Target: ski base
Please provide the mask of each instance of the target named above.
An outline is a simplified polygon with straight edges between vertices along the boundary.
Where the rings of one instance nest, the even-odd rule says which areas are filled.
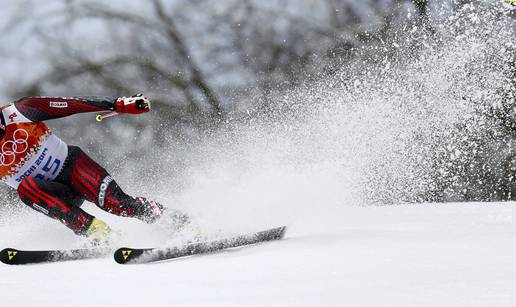
[[[231,248],[245,246],[267,241],[278,240],[284,237],[287,228],[284,226],[254,233],[213,241],[198,243],[194,243],[181,247],[155,248],[146,248],[142,249],[132,248],[119,248],[114,254],[115,261],[120,264],[130,264],[147,263],[166,260],[193,255],[210,253]]]
[[[43,263],[47,263],[78,260],[97,258],[107,255],[108,251],[105,249],[94,248],[96,249],[83,249],[61,250],[42,250],[38,251],[20,250],[9,248],[0,251],[0,261],[5,264],[12,265],[19,265]]]

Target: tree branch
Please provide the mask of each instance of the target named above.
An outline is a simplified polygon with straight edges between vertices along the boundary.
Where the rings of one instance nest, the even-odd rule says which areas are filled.
[[[157,16],[167,27],[167,35],[174,44],[179,54],[183,59],[189,68],[192,75],[192,82],[198,87],[208,100],[209,104],[213,107],[217,114],[221,114],[222,110],[221,111],[220,103],[215,93],[204,78],[200,69],[194,61],[188,50],[184,41],[177,30],[173,21],[166,13],[160,0],[152,0]]]

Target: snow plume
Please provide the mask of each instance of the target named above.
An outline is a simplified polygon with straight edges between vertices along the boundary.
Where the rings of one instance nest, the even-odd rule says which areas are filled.
[[[466,5],[456,14],[429,28],[422,24],[402,25],[373,49],[355,50],[357,60],[345,66],[335,75],[287,92],[278,92],[264,113],[252,114],[245,120],[229,120],[225,128],[205,133],[196,141],[170,145],[169,159],[162,159],[160,171],[180,179],[181,186],[176,184],[176,193],[170,194],[170,183],[165,181],[158,189],[166,202],[198,213],[223,224],[257,222],[275,216],[294,218],[304,214],[313,218],[342,205],[385,204],[407,202],[511,198],[504,189],[510,181],[511,166],[507,164],[513,151],[514,138],[507,133],[514,96],[514,22],[507,16],[488,5]],[[172,172],[166,171],[173,164]]]

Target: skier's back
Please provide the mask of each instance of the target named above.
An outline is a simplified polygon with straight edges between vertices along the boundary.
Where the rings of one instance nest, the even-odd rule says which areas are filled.
[[[0,178],[17,191],[23,203],[40,212],[61,222],[77,234],[99,240],[111,231],[105,223],[89,214],[80,208],[84,200],[89,200],[105,211],[119,216],[134,217],[149,223],[156,221],[163,213],[163,207],[156,202],[140,197],[134,198],[124,193],[106,170],[94,161],[78,147],[67,145],[54,134],[42,121],[68,116],[78,113],[107,111],[136,114],[144,113],[150,111],[150,100],[140,95],[130,97],[113,98],[107,97],[34,97],[24,98],[2,107],[0,115]]]

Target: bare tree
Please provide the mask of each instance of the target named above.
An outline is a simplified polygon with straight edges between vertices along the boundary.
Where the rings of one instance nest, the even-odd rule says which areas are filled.
[[[145,3],[141,10],[129,10],[97,1],[63,1],[63,9],[54,14],[61,31],[56,31],[36,22],[36,34],[45,47],[40,56],[48,58],[49,70],[21,88],[15,88],[15,94],[43,94],[53,88],[64,89],[67,94],[88,91],[109,94],[124,94],[137,92],[143,89],[165,109],[174,114],[193,114],[207,110],[218,116],[223,113],[224,100],[234,92],[247,93],[249,89],[258,90],[264,98],[276,89],[295,86],[322,73],[333,73],[353,56],[353,50],[372,41],[382,41],[392,27],[394,16],[398,16],[401,0],[385,1],[391,5],[383,9],[373,1],[371,5],[372,11],[382,22],[375,30],[362,28],[368,21],[359,14],[356,6],[345,0],[303,1],[282,1],[228,0],[219,5],[203,1],[174,1],[152,0]],[[101,27],[99,35],[104,38],[102,44],[92,47],[73,40],[73,25],[94,21]]]

